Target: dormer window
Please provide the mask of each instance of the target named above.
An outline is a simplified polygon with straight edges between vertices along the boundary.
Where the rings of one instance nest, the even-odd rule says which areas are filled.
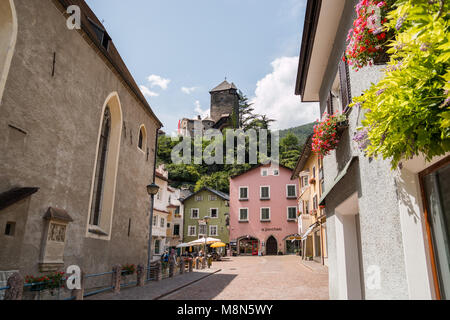
[[[92,29],[97,37],[100,44],[106,49],[104,50],[108,50],[109,46],[109,41],[110,43],[111,39],[105,30],[93,21],[92,20],[88,18],[89,21],[92,27]]]

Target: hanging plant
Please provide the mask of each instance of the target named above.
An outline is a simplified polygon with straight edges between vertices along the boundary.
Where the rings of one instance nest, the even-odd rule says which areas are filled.
[[[328,155],[331,151],[336,149],[338,145],[339,141],[339,135],[338,128],[347,125],[347,119],[345,115],[336,113],[336,114],[330,116],[329,114],[325,112],[322,117],[322,121],[318,120],[317,124],[314,128],[314,133],[312,141],[312,151],[318,155],[322,158]]]
[[[365,127],[361,127],[355,134],[353,140],[354,141],[356,142],[360,151],[364,152],[370,144],[370,141],[368,133],[369,133],[369,129]]]
[[[392,32],[388,32],[385,26],[387,22],[387,15],[392,6],[393,0],[380,1],[376,0],[361,0],[355,7],[357,17],[348,33],[347,40],[347,46],[344,58],[352,68],[358,70],[368,65],[388,60],[387,58],[385,45],[393,36]]]
[[[395,34],[395,38],[389,46],[388,52],[391,56],[391,61],[383,72],[384,78],[366,90],[362,96],[354,98],[352,106],[359,105],[368,111],[362,123],[368,129],[367,133],[370,141],[365,150],[367,157],[380,157],[391,160],[392,169],[396,168],[403,162],[422,153],[429,162],[433,157],[443,155],[450,150],[450,40],[449,35],[450,27],[449,20],[450,2],[443,0],[427,1],[403,0],[395,3],[395,7],[389,14],[387,27]]]

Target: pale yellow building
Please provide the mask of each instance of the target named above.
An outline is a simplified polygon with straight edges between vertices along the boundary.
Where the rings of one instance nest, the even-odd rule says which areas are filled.
[[[306,260],[313,260],[327,266],[328,255],[327,251],[326,228],[326,218],[325,211],[319,205],[320,200],[323,192],[323,181],[324,177],[323,170],[323,161],[311,150],[312,140],[312,134],[308,139],[303,149],[291,179],[299,179],[300,189],[298,200],[299,210],[299,216],[298,220],[299,228],[299,233],[302,237],[302,258]]]

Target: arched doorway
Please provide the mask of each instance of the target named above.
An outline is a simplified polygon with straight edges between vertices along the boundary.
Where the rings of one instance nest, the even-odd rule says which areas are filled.
[[[267,239],[266,244],[266,255],[277,255],[278,253],[278,244],[276,239],[272,236],[271,236]]]
[[[0,104],[2,99],[3,93],[12,59],[16,42],[17,34],[17,20],[16,13],[14,5],[13,0],[0,0],[0,69]]]

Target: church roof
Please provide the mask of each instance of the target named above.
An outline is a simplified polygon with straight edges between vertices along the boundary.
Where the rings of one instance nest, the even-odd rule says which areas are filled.
[[[214,92],[224,91],[228,90],[233,89],[237,90],[237,88],[234,83],[231,83],[231,84],[225,80],[224,82],[223,82],[215,88],[210,91],[211,93]]]
[[[162,128],[162,123],[158,118],[153,111],[134,79],[120,55],[112,40],[110,40],[107,48],[104,47],[96,34],[94,25],[106,35],[108,34],[104,26],[86,2],[85,0],[57,0],[62,5],[64,14],[69,6],[74,5],[78,6],[81,10],[81,28],[86,34],[88,39],[90,40],[105,57],[108,62],[112,65],[115,70],[124,81],[144,107],[155,119]]]

